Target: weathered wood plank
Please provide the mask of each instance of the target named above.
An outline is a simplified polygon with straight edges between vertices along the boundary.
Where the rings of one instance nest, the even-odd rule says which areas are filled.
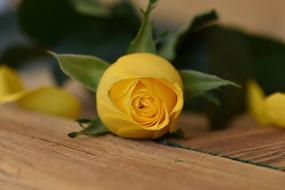
[[[174,140],[170,140],[170,142],[174,142],[186,147],[189,147],[201,151],[219,155],[220,156],[228,157],[242,160],[278,168],[285,170],[285,129],[278,128],[274,127],[263,127],[257,126],[255,122],[247,115],[234,124],[233,128],[220,131],[200,134],[200,136],[195,136],[191,138],[180,140],[176,139]]]
[[[57,118],[22,112],[5,107],[0,107],[0,190],[11,189],[15,190],[20,189],[28,190],[33,189],[49,190],[66,189],[70,190],[89,189],[211,189],[284,189],[285,181],[285,174],[282,172],[226,159],[197,152],[174,148],[157,144],[149,141],[139,141],[123,139],[109,135],[97,138],[83,138],[71,139],[66,136],[68,132],[79,129],[77,125],[73,122]]]

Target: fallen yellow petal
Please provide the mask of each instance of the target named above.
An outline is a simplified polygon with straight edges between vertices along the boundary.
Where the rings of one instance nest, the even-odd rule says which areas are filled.
[[[254,81],[249,81],[247,85],[247,101],[249,110],[251,114],[256,120],[259,124],[264,125],[266,125],[270,123],[270,120],[267,115],[264,101],[265,97],[264,93],[258,84]]]
[[[6,103],[14,101],[18,99],[24,95],[24,88],[23,86],[20,78],[14,70],[4,65],[0,66],[0,103]]]
[[[49,114],[63,117],[75,119],[78,118],[80,111],[80,104],[78,100],[72,95],[66,91],[62,89],[54,87],[44,87],[29,92],[27,93],[19,99],[18,98],[17,103],[20,107],[33,111],[40,112]]]
[[[285,129],[285,94],[283,93],[274,93],[266,98],[265,100],[265,104],[266,112],[268,116],[271,121],[271,123],[280,127],[284,127]]]

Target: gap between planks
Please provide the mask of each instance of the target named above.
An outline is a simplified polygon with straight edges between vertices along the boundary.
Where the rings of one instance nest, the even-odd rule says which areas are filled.
[[[169,139],[168,143],[174,145],[172,146],[178,145],[182,148],[190,149],[214,155],[236,160],[270,168],[281,170],[285,171],[285,129],[274,127],[261,127],[256,125],[252,118],[247,115],[244,115],[234,122],[229,129],[213,132],[205,132],[202,134],[185,139]],[[197,125],[196,128],[202,123],[196,122],[189,127]]]

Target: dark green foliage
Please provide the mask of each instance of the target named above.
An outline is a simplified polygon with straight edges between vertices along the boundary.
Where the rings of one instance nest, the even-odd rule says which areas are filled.
[[[284,82],[285,77],[284,73],[285,67],[285,44],[272,39],[245,33],[233,28],[230,28],[215,24],[211,24],[196,32],[189,30],[183,33],[181,37],[178,41],[175,47],[175,52],[176,56],[173,62],[177,68],[198,70],[202,72],[213,74],[225,79],[233,81],[244,86],[249,79],[255,79],[260,83],[267,93],[279,91],[285,91],[285,86]],[[200,111],[207,114],[210,118],[212,126],[216,128],[224,127],[233,117],[245,110],[245,91],[238,89],[225,87],[220,90],[213,92],[215,96],[220,98],[222,108],[207,102],[201,97],[194,99],[191,103],[184,106],[190,110]]]
[[[103,8],[109,10],[110,14],[95,14],[91,15],[82,13],[85,9],[78,11],[79,4],[74,0],[23,0],[18,7],[18,20],[23,31],[39,46],[60,53],[70,53],[95,55],[111,62],[115,61],[119,57],[125,54],[130,42],[134,37],[139,26],[139,19],[132,5],[127,1],[120,1],[112,6]],[[64,78],[58,75],[58,74],[63,75],[58,66],[54,66],[54,73],[57,73],[57,78],[64,80]]]
[[[186,39],[189,35],[199,31],[200,30],[206,27],[216,21],[217,21],[218,17],[217,13],[213,10],[208,12],[207,12],[197,16],[191,22],[176,33],[169,36],[169,38],[162,47],[159,52],[161,56],[165,57],[167,59],[171,60],[175,59],[176,55],[176,49],[179,43],[183,42],[185,37]]]
[[[65,36],[68,32],[74,21],[75,15],[73,8],[69,2],[69,0],[25,0],[20,3],[18,9],[18,13],[19,23],[24,32],[29,36],[36,42],[38,42],[43,45],[48,46],[54,45]]]
[[[47,55],[47,54],[44,49],[34,46],[18,45],[20,46],[14,46],[3,51],[2,54],[0,62],[3,63],[7,63],[12,67],[16,67],[24,62],[29,62],[27,61],[33,60],[39,58],[46,57]]]
[[[25,0],[19,5],[18,14],[19,22],[24,32],[38,44],[55,51],[59,52],[87,54],[92,54],[110,61],[114,61],[119,56],[125,53],[129,43],[134,36],[139,25],[139,20],[132,6],[126,1],[120,2],[110,7],[110,15],[89,15],[78,12],[73,1],[67,0]]]

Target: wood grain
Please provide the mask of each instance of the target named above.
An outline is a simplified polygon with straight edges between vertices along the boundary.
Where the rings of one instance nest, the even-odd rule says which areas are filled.
[[[285,170],[285,129],[274,127],[263,127],[257,126],[255,122],[248,116],[244,116],[244,117],[233,124],[232,129],[225,130],[214,132],[209,132],[201,134],[185,140],[170,140],[170,142],[174,142],[186,147],[199,150],[199,151],[206,152],[220,156],[247,161],[258,164]]]
[[[285,173],[278,171],[264,168],[198,152],[174,148],[147,141],[128,140],[109,135],[97,138],[83,138],[71,139],[65,136],[68,132],[79,129],[77,125],[71,121],[31,113],[27,113],[6,107],[0,106],[0,190],[6,190],[11,189],[16,190],[20,189],[27,190],[39,189],[48,190],[59,190],[118,189],[218,189],[284,189],[285,181]]]

